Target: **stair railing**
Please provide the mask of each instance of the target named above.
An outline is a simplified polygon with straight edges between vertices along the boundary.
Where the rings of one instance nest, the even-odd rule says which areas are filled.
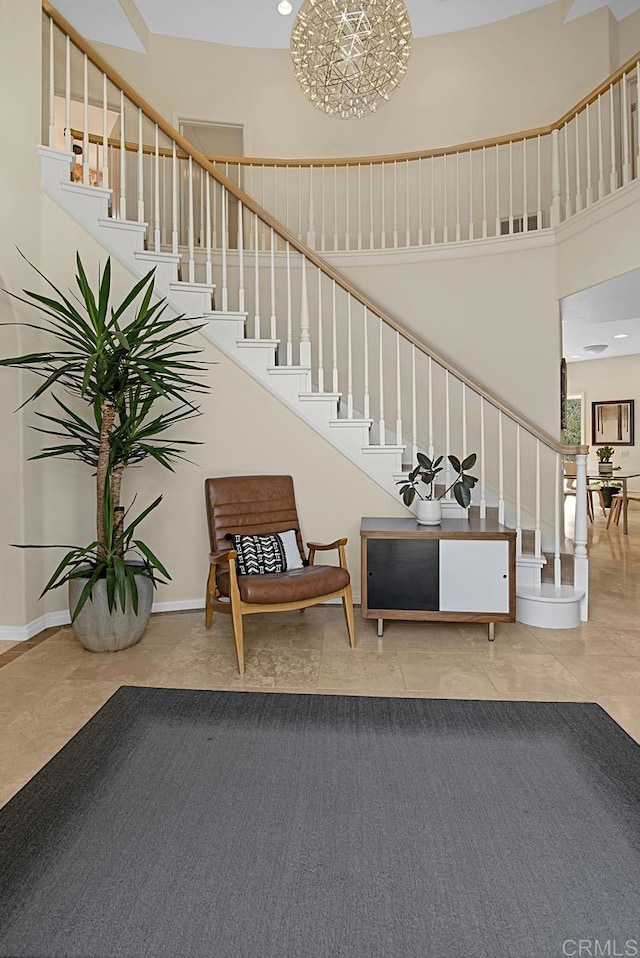
[[[397,450],[399,462],[405,445],[413,462],[418,451],[463,456],[475,450],[479,459],[479,480],[475,500],[483,517],[493,505],[500,521],[516,527],[519,554],[523,549],[523,529],[533,529],[535,558],[552,552],[555,585],[560,587],[563,534],[563,457],[576,456],[577,482],[574,570],[576,587],[587,590],[586,446],[566,446],[427,343],[321,257],[188,142],[123,80],[45,0],[46,36],[49,69],[44,76],[50,147],[66,150],[72,161],[70,176],[89,188],[109,190],[112,218],[147,224],[147,246],[160,258],[168,253],[181,260],[181,280],[216,289],[217,308],[248,313],[248,335],[277,345],[280,366],[307,371],[311,392],[341,399],[341,418],[365,429],[369,452]],[[74,143],[73,129],[82,129],[82,141]]]

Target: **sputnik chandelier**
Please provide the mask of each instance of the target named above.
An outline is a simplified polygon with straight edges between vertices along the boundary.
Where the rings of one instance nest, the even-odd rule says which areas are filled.
[[[295,74],[305,94],[313,105],[329,114],[347,119],[354,117],[360,118],[376,110],[381,101],[388,100],[405,75],[411,50],[411,26],[404,0],[304,0],[293,26],[291,38],[291,51]]]

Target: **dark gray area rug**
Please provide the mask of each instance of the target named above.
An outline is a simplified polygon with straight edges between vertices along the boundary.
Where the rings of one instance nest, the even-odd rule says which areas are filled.
[[[597,705],[466,701],[212,692],[124,687],[0,812],[0,954],[5,958],[341,958],[545,958],[549,956],[635,953],[621,950],[640,938],[640,749]],[[579,941],[590,943],[591,951],[578,951]]]

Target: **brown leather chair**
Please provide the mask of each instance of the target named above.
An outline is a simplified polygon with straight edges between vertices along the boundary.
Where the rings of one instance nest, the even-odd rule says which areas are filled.
[[[309,550],[308,565],[305,557],[291,476],[242,476],[238,477],[209,478],[204,482],[211,551],[209,573],[206,590],[205,620],[207,629],[211,628],[214,610],[232,615],[239,671],[244,674],[243,631],[242,616],[260,612],[274,612],[300,609],[338,597],[342,599],[350,645],[355,647],[355,631],[352,595],[345,555],[346,538],[328,544],[306,543]],[[236,568],[237,553],[226,538],[230,533],[261,534],[284,532],[293,529],[296,533],[296,539],[304,567],[290,571],[252,575],[239,575]],[[339,566],[314,565],[315,553],[335,549],[339,555]]]

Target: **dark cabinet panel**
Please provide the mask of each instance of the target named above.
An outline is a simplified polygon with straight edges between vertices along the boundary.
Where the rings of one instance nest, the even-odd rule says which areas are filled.
[[[439,543],[437,539],[368,539],[367,544],[367,604],[370,609],[394,610],[437,611],[439,607]]]

